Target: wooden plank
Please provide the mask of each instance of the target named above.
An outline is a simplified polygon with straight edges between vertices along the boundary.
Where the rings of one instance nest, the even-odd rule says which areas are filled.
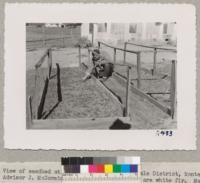
[[[159,50],[166,51],[177,52],[177,50],[176,49],[164,48],[159,47],[155,46],[157,47],[153,46],[150,46],[139,44],[134,43],[130,42],[125,42],[128,44],[142,47],[146,48],[150,48],[155,49],[155,48]]]
[[[41,99],[40,98],[40,103],[38,107],[37,115],[37,119],[41,119],[43,114],[43,110],[46,97],[48,88],[49,80],[50,79],[46,78],[44,87]]]
[[[175,109],[176,101],[176,64],[175,60],[172,60],[171,72],[171,76],[170,89],[170,103],[171,113],[171,117],[174,118]]]
[[[129,105],[130,107],[130,87],[131,83],[130,70],[131,68],[127,66],[127,75],[126,90],[126,102],[125,115],[128,116],[129,116],[130,112]]]
[[[105,118],[86,118],[68,119],[55,119],[37,120],[33,120],[33,124],[29,127],[32,129],[71,129],[90,130],[94,130],[98,129],[99,130],[103,130],[107,129],[108,130],[111,125],[118,119],[122,121],[124,123],[130,123],[130,118],[128,117],[109,117]]]
[[[61,88],[60,75],[60,67],[58,63],[56,63],[57,71],[57,90],[58,102],[61,102],[62,100],[62,93]]]
[[[138,78],[137,83],[137,88],[139,88],[140,90],[141,86],[141,55],[139,52],[137,55],[137,80]]]
[[[127,52],[136,54],[140,52],[139,51],[127,50],[120,48],[112,46],[102,42],[98,42],[103,45],[114,49],[115,47],[117,50],[124,51],[122,52],[126,51]]]
[[[169,114],[171,114],[171,110],[165,106],[160,103],[156,100],[143,92],[137,88],[134,87],[133,83],[131,83],[131,91],[137,95],[139,95],[141,97],[146,99],[150,102],[156,106],[161,110],[167,114],[171,115]],[[116,73],[113,73],[113,77],[115,77],[115,78],[121,85],[125,87],[126,85],[126,79]]]
[[[161,95],[165,95],[165,94],[169,95],[171,93],[169,92],[147,92],[146,94],[152,95],[150,94]]]
[[[100,81],[96,78],[93,76],[91,76],[92,78],[98,86],[102,88],[102,90],[103,90],[110,95],[111,99],[112,97],[113,99],[114,100],[119,104],[122,109],[123,112],[125,107],[121,102],[120,103],[119,97],[116,93],[109,89],[104,83]]]

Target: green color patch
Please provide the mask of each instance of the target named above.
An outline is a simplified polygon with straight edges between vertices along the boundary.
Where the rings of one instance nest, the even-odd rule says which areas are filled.
[[[121,173],[121,165],[114,164],[113,167],[113,172],[116,173]]]

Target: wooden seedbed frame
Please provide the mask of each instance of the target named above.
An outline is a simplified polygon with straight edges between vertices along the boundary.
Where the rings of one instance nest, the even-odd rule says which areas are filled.
[[[126,66],[127,66],[127,77],[124,77],[119,74],[115,72],[113,75],[122,85],[123,86],[127,88],[128,96],[130,92],[130,90],[141,97],[146,98],[150,102],[169,115],[170,115],[173,119],[175,114],[176,98],[176,60],[172,60],[171,63],[171,70],[170,91],[170,108],[169,108],[165,106],[155,99],[142,91],[141,90],[141,79],[142,81],[141,74],[141,70],[143,69],[141,66],[141,53],[145,51],[137,51],[125,49],[127,48],[127,44],[131,44],[133,43],[125,42],[125,44],[124,49],[112,46],[106,43],[98,41],[98,47],[101,48],[101,45],[108,47],[113,49],[113,60],[109,61],[115,65]],[[137,70],[137,87],[134,87],[130,77],[130,72],[129,72],[132,67],[136,67]],[[174,49],[161,48],[157,47],[143,46],[145,47],[154,49],[154,69],[156,69],[156,58],[157,50],[167,51],[171,51],[176,52],[176,50]],[[126,61],[126,55],[127,51],[129,53],[136,54],[137,58],[137,62],[136,66],[134,64],[128,63]],[[116,60],[116,52],[121,50],[124,54],[124,58],[123,63],[117,63]],[[128,110],[126,109],[129,113],[129,106],[127,106],[129,102],[129,97],[126,96],[126,108],[128,108]],[[89,48],[87,52],[90,52]],[[152,72],[155,73],[155,72],[156,71]],[[88,56],[89,58],[89,53]]]
[[[45,62],[45,58],[48,57],[48,73],[49,73],[44,83],[44,87],[40,101],[36,106],[33,106],[33,100],[35,100],[32,96],[28,96],[29,109],[28,114],[28,123],[27,128],[30,129],[70,129],[78,129],[84,130],[95,129],[88,126],[84,125],[84,121],[86,123],[96,124],[95,128],[105,130],[105,125],[109,127],[118,119],[123,122],[128,123],[130,122],[130,119],[128,115],[126,117],[120,116],[115,117],[97,118],[85,118],[63,119],[44,119],[39,115],[38,114],[42,114],[43,109],[45,101],[48,85],[48,84],[50,80],[52,67],[52,49],[48,48],[38,61],[35,66],[36,72],[37,74],[37,69],[41,67],[41,65]],[[120,106],[124,109],[124,106],[117,100],[116,96],[103,85],[101,81],[100,81],[94,77],[91,78],[95,80],[95,83],[108,93],[115,101],[117,101]],[[78,50],[79,60],[79,67],[84,70],[86,69],[84,64],[81,63],[81,49],[80,46]],[[62,95],[61,91],[58,91],[58,102],[62,102]],[[33,113],[37,112],[37,118],[33,118]],[[60,77],[60,70],[61,69],[57,70],[57,76]],[[57,69],[59,65],[57,64]]]

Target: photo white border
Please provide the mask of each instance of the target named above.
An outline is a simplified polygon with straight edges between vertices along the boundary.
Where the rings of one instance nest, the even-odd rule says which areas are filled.
[[[88,4],[78,3],[76,4],[62,3],[47,4],[43,3],[6,3],[5,10],[5,31],[4,35],[5,39],[5,53],[4,58],[5,64],[4,109],[4,147],[10,149],[58,149],[101,150],[196,150],[196,57],[196,27],[195,6],[186,4],[104,4]],[[173,136],[156,136],[156,130],[119,130],[115,131],[105,130],[27,130],[26,127],[26,70],[26,46],[25,48],[26,37],[25,22],[43,22],[47,23],[68,22],[88,22],[121,22],[125,23],[134,22],[177,22],[177,36],[178,40],[177,45],[177,112],[178,129],[174,131]]]

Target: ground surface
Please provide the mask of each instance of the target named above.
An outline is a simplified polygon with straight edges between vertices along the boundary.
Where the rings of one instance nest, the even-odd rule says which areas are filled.
[[[99,88],[97,84],[91,79],[86,82],[81,81],[84,74],[79,68],[62,68],[60,71],[61,75],[60,76],[62,97],[62,101],[58,104],[57,86],[56,69],[53,69],[52,74],[53,77],[50,79],[43,112],[43,118],[54,119],[80,118],[93,118],[123,116],[123,112],[121,108],[116,101],[111,98],[102,88]],[[27,89],[28,95],[34,94],[34,72],[35,71],[31,70],[27,73],[28,77],[27,83],[28,81]],[[41,80],[42,78],[41,71],[40,76]],[[45,69],[42,70],[45,71]]]
[[[92,118],[123,116],[122,110],[118,104],[103,90],[97,86],[95,82],[91,79],[85,82],[81,81],[84,74],[79,68],[62,68],[61,71],[61,79],[62,101],[52,112],[52,113],[47,116],[47,118],[54,119],[77,118]],[[46,111],[50,111],[52,107],[56,104],[56,93],[57,95],[56,80],[51,79],[49,87],[51,89],[47,91],[47,99],[45,103],[44,110]]]
[[[93,81],[89,80],[84,83],[80,80],[83,75],[83,73],[74,68],[67,68],[70,67],[78,66],[78,48],[68,48],[56,49],[53,52],[54,69],[55,67],[55,63],[59,63],[61,68],[61,84],[63,97],[63,101],[56,106],[56,78],[50,80],[50,86],[47,95],[48,100],[45,104],[45,114],[47,118],[65,118],[67,113],[67,118],[82,117],[87,117],[91,116],[98,117],[114,116],[119,115],[120,117],[122,113],[121,109],[115,101],[108,101],[111,98],[106,93],[101,91],[98,87],[94,85]],[[132,129],[155,129],[176,128],[176,121],[171,119],[168,115],[163,112],[148,101],[132,93],[131,96],[131,105]],[[160,75],[152,76],[143,71],[142,89],[145,93],[150,91],[169,92],[170,68],[170,64],[168,60],[176,58],[176,54],[160,52],[158,55],[158,62],[157,66],[159,73],[162,73],[161,76],[168,75],[165,80],[161,79],[157,80]],[[111,78],[104,83],[119,95],[124,103],[125,99],[125,89],[117,81]],[[29,71],[34,69],[34,65],[42,54],[44,50],[34,50],[36,51],[27,52],[27,70]],[[153,58],[153,53],[146,53],[141,56],[142,63],[142,67],[146,68],[150,70],[152,68]],[[33,82],[33,77],[29,77],[30,75],[34,75],[34,72],[27,72],[28,78],[27,92],[31,91],[30,82]],[[165,95],[165,97],[159,96],[156,97],[164,104],[169,105],[168,96],[170,95]],[[82,50],[82,62],[88,64],[87,50]],[[136,64],[136,57],[127,53],[127,61]],[[123,53],[117,52],[117,61],[122,63],[123,57]],[[134,68],[132,71],[132,80],[135,84],[137,76]],[[125,70],[121,67],[115,68],[120,74],[125,75]],[[107,50],[111,56],[113,55],[112,50]],[[53,112],[49,113],[54,106]],[[109,128],[105,125],[105,129]],[[109,102],[109,104],[105,103]]]

